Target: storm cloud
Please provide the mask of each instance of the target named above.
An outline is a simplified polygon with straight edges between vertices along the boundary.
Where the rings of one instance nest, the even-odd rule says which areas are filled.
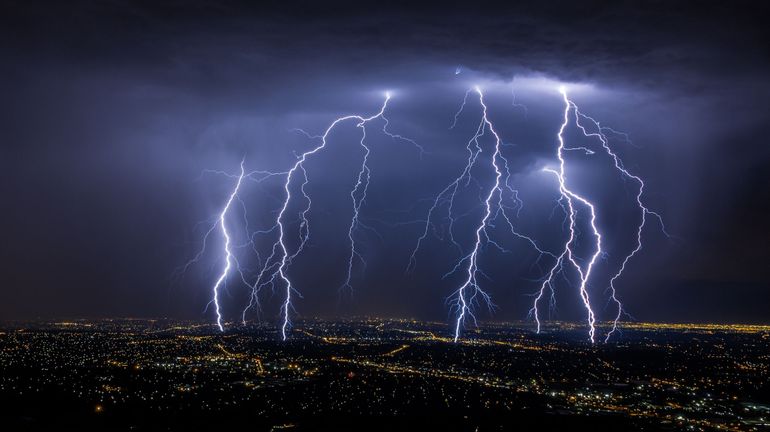
[[[348,2],[292,3],[147,1],[73,2],[9,1],[0,6],[0,94],[0,152],[4,239],[0,245],[0,318],[123,316],[166,316],[203,319],[212,279],[221,263],[213,252],[181,280],[171,275],[200,248],[202,222],[216,215],[232,179],[203,172],[207,169],[234,172],[243,157],[253,169],[285,169],[310,142],[293,127],[317,134],[338,114],[376,112],[387,89],[395,94],[388,111],[392,129],[421,143],[428,152],[421,158],[409,144],[373,136],[373,180],[363,216],[385,239],[371,233],[364,243],[369,269],[358,274],[353,299],[337,295],[346,243],[337,236],[349,217],[349,198],[344,188],[352,183],[357,159],[355,126],[341,128],[329,153],[312,162],[314,235],[310,250],[292,266],[304,298],[296,305],[301,315],[369,314],[446,320],[445,300],[457,281],[440,279],[453,258],[451,247],[433,238],[414,274],[403,274],[410,252],[427,209],[425,201],[458,172],[474,110],[471,106],[456,130],[447,130],[467,88],[478,83],[487,89],[493,119],[504,132],[525,203],[520,224],[556,248],[560,221],[546,220],[558,192],[537,171],[552,158],[561,107],[559,95],[535,82],[574,84],[574,98],[583,110],[632,136],[633,145],[618,143],[627,165],[647,180],[650,203],[665,216],[672,240],[649,228],[644,251],[631,265],[620,291],[630,313],[641,320],[765,322],[770,296],[770,267],[765,264],[770,233],[766,225],[770,196],[770,151],[764,130],[770,119],[770,50],[767,6],[756,2],[574,2],[373,4]],[[527,246],[510,242],[511,255],[489,252],[484,268],[499,308],[490,318],[507,320],[524,319],[541,272]],[[254,228],[268,227],[282,197],[280,183],[249,185],[246,201]],[[618,243],[594,289],[601,294],[608,274],[629,239],[611,220],[622,220],[622,208],[606,216],[608,230],[617,228]],[[595,196],[610,208],[624,199],[623,184],[602,186]],[[233,282],[224,301],[229,314],[235,317],[247,294]],[[580,319],[580,310],[570,305],[574,295],[565,286],[558,317]],[[262,318],[274,320],[276,297],[266,296]],[[475,217],[471,212],[458,231],[469,234]],[[528,111],[511,106],[513,95]]]

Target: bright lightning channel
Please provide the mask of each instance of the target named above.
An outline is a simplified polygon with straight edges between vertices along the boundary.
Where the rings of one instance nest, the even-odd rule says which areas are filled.
[[[637,226],[635,247],[625,256],[619,269],[610,280],[609,285],[611,300],[617,305],[617,312],[613,319],[612,329],[605,335],[605,344],[618,329],[618,324],[623,312],[623,306],[617,295],[615,284],[616,280],[621,277],[630,259],[636,255],[642,248],[642,233],[647,221],[647,217],[651,216],[657,219],[664,235],[670,237],[667,232],[662,218],[659,213],[651,210],[643,203],[643,198],[645,183],[640,177],[629,172],[617,154],[610,148],[608,139],[604,132],[606,130],[614,134],[622,136],[628,141],[628,135],[603,126],[595,119],[582,113],[573,101],[568,100],[574,111],[576,125],[586,137],[594,137],[598,139],[606,153],[612,158],[615,168],[624,176],[631,179],[638,184],[638,191],[635,198],[640,214],[640,221]],[[580,122],[581,118],[590,122],[597,132],[590,132]]]
[[[281,280],[285,287],[285,296],[280,309],[281,321],[281,340],[287,340],[287,332],[291,324],[290,315],[293,309],[292,302],[293,295],[300,295],[292,283],[287,273],[288,268],[293,260],[304,248],[309,237],[309,221],[307,217],[312,201],[305,188],[309,181],[304,164],[309,157],[321,151],[326,147],[329,134],[338,125],[344,122],[354,120],[362,132],[359,144],[364,152],[363,160],[354,186],[350,194],[353,204],[353,214],[348,232],[351,249],[348,262],[346,279],[341,288],[352,289],[351,282],[355,259],[360,260],[365,266],[365,262],[356,247],[354,232],[360,227],[364,227],[359,218],[361,207],[365,200],[368,189],[371,171],[368,165],[370,149],[366,142],[366,125],[376,119],[381,119],[383,123],[381,131],[388,137],[409,142],[416,146],[422,155],[424,149],[411,139],[392,133],[388,130],[389,120],[384,115],[392,95],[387,91],[383,104],[377,113],[369,117],[357,115],[348,115],[335,119],[320,136],[308,136],[319,140],[317,146],[301,154],[288,173],[284,184],[285,198],[276,219],[275,226],[279,233],[277,241],[273,245],[270,257],[265,261],[264,265],[252,287],[252,301],[244,311],[244,315],[253,304],[261,287],[274,284],[277,278]],[[301,172],[303,180],[300,191],[306,205],[300,213],[300,243],[294,254],[289,254],[285,235],[284,216],[292,199],[291,188],[292,181],[296,172]]]
[[[467,91],[449,129],[455,127],[468,102],[468,96],[473,92],[477,94],[482,113],[476,131],[466,145],[468,156],[463,171],[432,200],[423,231],[410,257],[407,271],[415,268],[417,254],[423,242],[435,227],[432,220],[439,207],[447,205],[448,232],[451,242],[461,253],[458,263],[444,277],[464,268],[466,276],[462,284],[449,298],[456,315],[454,326],[454,342],[458,341],[463,328],[469,319],[476,323],[474,308],[482,302],[491,310],[494,306],[488,293],[480,287],[479,276],[486,276],[478,264],[479,255],[486,244],[507,252],[502,246],[490,238],[488,228],[495,228],[495,221],[502,216],[514,237],[527,241],[541,256],[548,255],[555,260],[541,283],[530,312],[536,321],[538,334],[541,329],[539,304],[549,289],[551,305],[555,302],[554,278],[565,271],[565,264],[574,269],[579,277],[579,293],[587,314],[590,341],[594,343],[596,335],[596,317],[588,294],[588,284],[599,257],[603,255],[601,233],[596,224],[596,209],[593,203],[568,187],[564,152],[581,151],[591,156],[596,152],[586,147],[571,147],[566,145],[564,135],[571,118],[585,137],[598,139],[604,152],[612,158],[616,170],[625,178],[633,180],[638,186],[635,198],[640,214],[634,248],[624,257],[618,270],[609,281],[610,299],[617,307],[611,330],[606,334],[605,343],[616,332],[624,310],[616,290],[616,282],[622,275],[628,263],[642,248],[642,233],[649,216],[657,219],[664,234],[668,236],[661,216],[647,207],[643,199],[645,184],[640,177],[628,171],[619,157],[611,148],[606,132],[620,136],[630,143],[628,135],[602,125],[595,119],[582,113],[562,86],[559,90],[564,102],[563,120],[557,134],[558,143],[556,155],[559,162],[558,169],[546,168],[542,170],[555,176],[558,182],[560,195],[558,203],[565,212],[569,235],[559,255],[544,250],[531,238],[518,232],[506,210],[516,210],[517,217],[523,204],[514,188],[510,184],[511,174],[508,161],[501,152],[502,141],[489,118],[483,92],[476,87]],[[371,177],[369,162],[371,149],[367,141],[367,124],[379,118],[382,122],[381,132],[388,137],[412,143],[423,155],[424,151],[416,142],[388,130],[389,121],[385,115],[391,95],[387,92],[380,110],[372,116],[348,115],[335,119],[321,135],[313,136],[299,130],[309,138],[318,140],[318,145],[299,155],[290,170],[281,172],[257,171],[245,173],[242,160],[239,175],[213,171],[238,180],[216,221],[204,235],[202,249],[184,268],[199,260],[205,249],[208,238],[218,227],[222,233],[225,265],[212,289],[213,297],[209,305],[214,304],[219,329],[224,331],[218,293],[234,267],[245,284],[251,286],[251,300],[241,315],[245,323],[246,312],[257,304],[259,290],[266,285],[274,286],[278,280],[285,286],[285,296],[280,309],[282,339],[287,340],[293,296],[301,296],[286,273],[292,262],[303,250],[308,240],[310,231],[308,216],[312,201],[306,190],[309,180],[305,165],[308,158],[326,148],[328,136],[338,124],[355,120],[355,126],[362,129],[358,144],[364,153],[355,183],[350,192],[353,212],[347,234],[350,246],[345,279],[340,289],[352,291],[352,276],[356,261],[365,267],[366,263],[357,246],[355,232],[361,228],[372,229],[360,221],[360,211],[366,199]],[[231,237],[226,220],[235,199],[243,204],[238,195],[243,180],[247,178],[258,182],[286,174],[284,185],[285,198],[272,228],[249,235],[249,243],[256,252],[253,235],[278,231],[278,236],[254,283],[248,283],[232,251]],[[454,239],[454,227],[457,217],[454,213],[455,199],[460,189],[474,181],[482,188],[472,173],[483,150],[480,140],[487,132],[494,138],[494,149],[490,162],[495,174],[494,183],[483,201],[484,215],[475,230],[475,239],[471,253],[462,254],[462,246]],[[291,187],[295,174],[301,176],[300,192],[306,206],[300,211],[299,245],[291,255],[286,244],[285,215],[292,199]],[[580,210],[588,212],[594,248],[589,260],[582,260],[575,255],[574,247],[581,235],[576,226]],[[505,193],[511,197],[513,206],[504,206]]]
[[[579,195],[567,187],[566,182],[564,151],[571,150],[581,150],[592,153],[586,148],[578,148],[566,147],[563,135],[568,124],[571,105],[564,87],[559,89],[565,104],[563,120],[557,135],[558,140],[557,155],[559,162],[559,171],[548,168],[542,170],[554,174],[558,180],[560,194],[566,202],[566,209],[569,220],[569,235],[562,252],[558,257],[554,265],[550,270],[547,277],[542,283],[539,293],[535,299],[532,312],[537,324],[538,333],[541,326],[537,304],[544,294],[546,287],[553,289],[553,277],[562,266],[565,258],[571,263],[578,273],[580,278],[579,289],[581,299],[587,312],[589,329],[589,337],[591,342],[595,342],[595,315],[590,303],[590,299],[587,289],[587,284],[597,259],[602,254],[601,243],[601,235],[596,225],[596,214],[594,205],[585,198]],[[591,215],[590,224],[595,241],[595,250],[584,269],[577,261],[573,250],[573,246],[577,236],[576,229],[576,219],[577,213],[575,201],[579,202],[587,208]]]
[[[458,312],[455,325],[454,342],[458,340],[461,328],[466,320],[466,316],[470,316],[475,322],[476,318],[471,307],[477,296],[481,296],[482,300],[491,307],[492,303],[488,294],[481,289],[477,280],[478,268],[478,257],[482,243],[482,237],[489,241],[488,234],[486,228],[492,212],[492,199],[495,193],[502,194],[500,183],[502,172],[498,163],[500,155],[501,140],[487,116],[487,108],[480,88],[476,87],[475,90],[479,97],[479,102],[482,107],[482,122],[474,138],[478,146],[478,140],[483,134],[484,129],[488,129],[495,139],[495,146],[491,161],[495,174],[495,184],[490,190],[485,201],[485,214],[475,232],[475,242],[472,252],[460,261],[468,261],[467,278],[456,292]],[[466,290],[471,290],[471,295],[466,294]]]
[[[450,240],[458,250],[462,250],[461,246],[454,238],[454,225],[456,220],[453,211],[456,196],[460,188],[469,184],[472,180],[472,170],[476,164],[482,151],[480,140],[487,131],[494,137],[494,150],[491,159],[491,166],[495,173],[494,183],[483,201],[484,215],[475,231],[475,240],[471,252],[462,256],[452,270],[446,273],[445,277],[459,270],[465,264],[466,277],[463,283],[450,297],[451,309],[457,312],[454,328],[454,342],[458,340],[465,323],[470,318],[475,324],[476,318],[473,311],[476,304],[481,302],[492,308],[491,296],[480,287],[478,276],[484,274],[478,264],[478,257],[484,245],[489,244],[504,252],[508,251],[488,236],[487,227],[494,227],[494,221],[501,216],[510,229],[511,235],[527,242],[541,255],[556,256],[540,248],[532,238],[517,232],[511,219],[505,210],[510,208],[503,205],[504,192],[508,191],[514,203],[512,209],[521,210],[522,203],[518,196],[518,192],[510,186],[510,177],[509,162],[501,152],[502,140],[488,117],[488,110],[483,93],[478,86],[466,93],[450,127],[454,128],[468,101],[468,97],[472,91],[477,94],[482,110],[482,114],[475,133],[468,142],[466,146],[468,153],[465,166],[461,173],[433,198],[422,232],[410,256],[407,272],[416,268],[416,258],[421,246],[434,227],[433,221],[434,215],[440,206],[447,205],[449,225],[448,230]]]
[[[563,122],[557,135],[559,144],[557,151],[559,162],[559,171],[545,167],[544,171],[554,174],[557,178],[562,199],[566,202],[565,210],[569,219],[569,236],[561,253],[543,281],[535,299],[530,313],[536,321],[538,334],[541,329],[538,304],[545,294],[546,289],[550,290],[552,303],[554,296],[554,277],[563,270],[565,259],[575,268],[580,278],[579,288],[580,295],[588,314],[589,335],[591,342],[595,342],[595,315],[592,309],[587,289],[587,284],[598,257],[603,254],[601,241],[602,237],[596,225],[596,212],[593,204],[567,187],[566,183],[564,151],[580,150],[590,155],[595,153],[585,147],[566,147],[563,134],[569,123],[570,112],[574,113],[575,126],[582,132],[585,137],[596,138],[600,141],[603,149],[613,160],[615,169],[638,184],[638,190],[635,199],[640,212],[640,222],[637,226],[635,248],[625,256],[619,269],[610,280],[609,287],[611,301],[617,305],[617,312],[614,317],[612,327],[605,337],[606,343],[617,330],[619,321],[623,313],[623,306],[617,295],[615,282],[623,273],[629,260],[642,249],[642,232],[648,216],[655,217],[660,223],[663,233],[668,236],[661,216],[643,204],[644,183],[642,179],[626,170],[619,156],[610,148],[605,131],[620,135],[628,139],[627,135],[602,126],[595,119],[580,112],[578,106],[569,98],[565,89],[561,86],[560,91],[565,105]],[[595,251],[584,268],[576,261],[572,247],[577,235],[575,227],[577,212],[573,200],[582,204],[591,212],[590,223],[595,241]],[[590,122],[597,132],[591,132],[581,123],[581,119]]]
[[[217,318],[217,325],[220,331],[224,331],[219,301],[219,289],[226,279],[230,271],[234,258],[230,249],[231,238],[226,225],[226,217],[232,203],[237,195],[244,177],[244,162],[241,160],[240,169],[240,173],[235,186],[219,216],[219,223],[224,241],[223,247],[225,256],[225,265],[219,277],[216,281],[212,289],[213,293],[212,301],[214,305]]]

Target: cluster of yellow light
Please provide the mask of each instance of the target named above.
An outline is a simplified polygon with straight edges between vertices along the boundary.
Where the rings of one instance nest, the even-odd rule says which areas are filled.
[[[634,322],[626,322],[619,324],[624,328],[628,329],[651,330],[667,330],[712,332],[717,331],[743,333],[753,333],[770,332],[770,325],[729,324],[707,324],[685,323],[656,323]]]
[[[674,423],[686,423],[693,427],[699,426],[707,429],[734,432],[743,432],[746,430],[729,423],[722,423],[714,421],[695,419],[690,419],[680,416],[682,415],[675,416],[671,414],[665,414],[654,411],[643,411],[626,406],[611,406],[613,411],[624,413],[631,417],[636,417],[653,418],[659,421],[666,421]],[[610,409],[610,406],[601,406],[605,409]]]
[[[199,324],[195,325],[176,326],[170,327],[148,331],[148,333],[158,333],[178,331],[185,331],[198,329],[203,328],[209,328],[214,326],[211,324]]]
[[[380,363],[364,359],[351,359],[332,356],[331,361],[378,369],[395,374],[406,374],[428,376],[435,378],[447,379],[471,383],[488,387],[512,389],[511,386],[494,377],[474,376],[466,376],[438,370],[422,370],[407,366],[392,364]],[[519,391],[526,391],[523,389],[516,387],[512,390]]]
[[[111,359],[106,361],[107,364],[114,367],[126,368],[128,367],[128,363]]]
[[[552,345],[544,344],[526,344],[518,342],[499,340],[490,340],[474,338],[475,339],[461,339],[455,342],[453,338],[438,336],[434,333],[430,331],[399,329],[393,329],[396,331],[419,336],[414,339],[420,341],[432,341],[477,346],[489,346],[493,345],[506,346],[515,349],[534,351],[563,351],[563,349]]]
[[[283,424],[281,425],[276,425],[271,427],[271,432],[276,430],[289,429],[296,427],[296,425],[294,424]]]
[[[234,353],[228,350],[221,344],[217,344],[217,347],[227,356],[234,359],[241,359],[245,357],[246,357],[246,354]]]
[[[745,430],[734,424],[719,422],[713,419],[709,420],[691,419],[686,418],[680,414],[676,415],[659,411],[661,409],[684,409],[684,407],[674,402],[667,402],[665,406],[661,407],[654,407],[646,409],[625,405],[619,405],[593,395],[579,394],[562,395],[568,403],[574,406],[590,408],[621,413],[633,417],[652,418],[659,422],[683,423],[689,425],[691,430],[697,427],[703,428],[698,430],[721,430],[733,432],[737,432]],[[667,383],[674,384],[672,381]]]
[[[328,344],[345,344],[355,340],[351,338],[338,337],[326,336],[322,336],[316,335],[305,330],[301,330],[302,333],[313,338],[318,339]]]
[[[108,385],[110,384],[104,384],[102,387],[102,389],[106,392],[118,392],[122,391],[122,388],[118,386]]]
[[[384,354],[382,355],[385,356],[392,356],[396,354],[409,348],[409,347],[410,346],[405,344],[395,349]]]
[[[207,341],[213,339],[213,337],[211,336],[202,336],[180,335],[176,335],[177,339],[179,339],[187,341],[198,342],[202,342]]]
[[[261,359],[257,357],[255,357],[254,360],[255,364],[257,365],[258,373],[262,374],[265,373],[265,370],[262,363]]]
[[[73,322],[67,321],[63,321],[65,322],[58,322],[54,323],[55,326],[70,327],[91,327],[94,325],[90,323]]]
[[[402,332],[404,333],[417,335],[420,336],[414,340],[425,340],[445,342],[454,342],[454,338],[438,336],[434,333],[430,331],[419,330],[396,329],[392,330]]]

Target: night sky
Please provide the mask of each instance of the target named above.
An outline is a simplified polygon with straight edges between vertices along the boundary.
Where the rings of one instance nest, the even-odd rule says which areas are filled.
[[[242,157],[248,169],[285,170],[314,143],[293,127],[318,135],[340,114],[376,114],[386,90],[393,93],[387,112],[392,132],[410,137],[426,148],[422,157],[412,144],[371,134],[371,187],[360,217],[380,235],[365,230],[358,237],[368,268],[354,271],[354,293],[340,295],[348,251],[346,232],[351,216],[350,193],[362,155],[355,124],[343,125],[331,135],[329,150],[308,162],[309,194],[313,197],[310,244],[288,270],[304,297],[295,304],[298,316],[379,315],[449,321],[446,299],[461,281],[460,274],[442,279],[459,255],[449,242],[431,236],[422,248],[415,272],[404,272],[431,198],[460,172],[480,110],[472,97],[456,128],[448,129],[467,89],[479,84],[485,90],[492,120],[501,132],[523,204],[517,226],[555,252],[564,238],[561,215],[550,216],[559,193],[554,180],[540,170],[553,162],[563,105],[556,87],[565,82],[580,109],[632,138],[611,142],[628,167],[647,181],[647,203],[664,217],[671,240],[652,223],[645,228],[645,245],[617,286],[628,311],[637,321],[770,322],[770,227],[770,146],[764,129],[770,125],[770,14],[765,2],[585,2],[425,3],[419,6],[326,2],[149,1],[3,1],[0,7],[0,191],[2,198],[0,256],[0,319],[84,317],[167,317],[213,320],[212,310],[204,311],[212,285],[222,267],[220,237],[214,234],[202,259],[181,276],[174,272],[198,252],[203,237],[233,187],[233,179],[204,170],[236,173]],[[600,160],[576,156],[570,173],[578,190],[596,200],[608,253],[589,286],[601,319],[612,317],[605,293],[608,280],[633,241],[633,183],[625,183]],[[523,320],[549,260],[539,263],[529,246],[493,229],[510,254],[486,247],[480,261],[497,309],[483,319]],[[269,228],[283,198],[282,180],[245,183],[241,195],[251,231]],[[473,184],[458,203],[457,239],[467,251],[481,210]],[[560,284],[555,319],[584,319],[575,288]],[[221,297],[226,318],[237,319],[249,292],[231,277]],[[264,291],[261,320],[276,322],[281,291]],[[273,235],[256,236],[256,250],[268,255]],[[237,250],[244,266],[257,267],[250,247]],[[480,165],[478,187],[489,188],[490,172]],[[241,238],[244,218],[236,212],[230,222]]]

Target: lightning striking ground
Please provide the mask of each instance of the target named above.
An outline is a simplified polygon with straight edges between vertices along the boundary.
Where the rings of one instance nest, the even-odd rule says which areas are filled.
[[[230,271],[234,258],[230,249],[231,238],[226,225],[226,217],[233,201],[237,195],[241,185],[244,175],[243,160],[240,166],[240,175],[235,186],[219,216],[219,224],[221,228],[224,244],[223,248],[225,256],[225,265],[219,277],[216,281],[212,289],[213,293],[212,301],[214,305],[217,319],[217,325],[221,331],[224,331],[219,301],[219,289],[226,279]]]
[[[598,139],[606,153],[612,158],[615,167],[625,178],[629,178],[638,184],[638,190],[635,199],[640,215],[640,221],[636,230],[636,245],[624,258],[620,267],[610,280],[609,285],[611,300],[617,305],[617,312],[613,319],[612,329],[606,334],[605,342],[609,341],[610,337],[617,331],[619,321],[623,313],[623,306],[617,295],[615,283],[622,275],[630,259],[634,257],[642,248],[642,233],[647,221],[648,216],[656,218],[660,224],[663,234],[669,237],[662,218],[660,214],[651,210],[644,204],[643,199],[645,184],[641,177],[628,172],[619,156],[609,147],[609,140],[603,131],[607,130],[614,134],[622,136],[626,141],[630,142],[627,134],[603,126],[593,118],[582,113],[574,102],[568,99],[574,110],[576,125],[586,137],[594,137]],[[590,132],[580,122],[581,118],[588,121],[596,128],[596,132]]]
[[[232,174],[224,171],[207,169],[203,170],[202,174],[207,173],[219,175],[236,180],[235,185],[219,216],[214,219],[202,237],[202,243],[201,247],[194,257],[176,271],[175,275],[182,276],[193,264],[198,263],[206,252],[210,236],[219,227],[222,232],[224,243],[224,253],[225,267],[214,285],[212,299],[206,306],[206,311],[213,303],[217,318],[217,324],[220,330],[224,330],[218,296],[219,287],[224,283],[231,270],[237,271],[243,284],[247,286],[251,286],[247,279],[241,266],[232,249],[238,249],[250,246],[257,256],[257,260],[261,261],[259,253],[254,242],[254,236],[261,233],[265,233],[270,231],[258,231],[249,235],[249,240],[242,244],[232,244],[232,239],[226,224],[226,218],[235,200],[239,202],[243,208],[244,231],[249,232],[248,218],[245,204],[238,195],[242,186],[243,181],[247,179],[259,183],[273,177],[283,175],[287,172],[276,172],[260,170],[245,172],[244,165],[245,159],[240,162],[240,173]]]
[[[466,92],[449,129],[454,128],[466,109],[471,94],[476,94],[481,112],[474,134],[466,143],[467,156],[463,170],[432,199],[422,231],[410,256],[407,273],[416,267],[418,252],[429,235],[438,235],[434,220],[440,209],[446,207],[448,239],[459,252],[456,264],[443,277],[462,271],[465,275],[461,284],[448,298],[454,317],[454,342],[458,341],[469,320],[476,324],[475,310],[482,304],[494,310],[491,296],[481,285],[481,278],[488,277],[480,267],[479,256],[488,245],[504,252],[510,252],[490,236],[500,221],[514,238],[524,241],[539,254],[536,263],[546,256],[554,260],[541,281],[530,312],[537,325],[537,332],[541,332],[540,304],[550,291],[550,305],[555,303],[555,277],[561,274],[569,283],[571,274],[577,274],[577,289],[586,312],[589,340],[596,342],[597,320],[589,293],[589,286],[600,258],[605,255],[602,233],[597,224],[597,208],[590,199],[571,188],[567,175],[569,166],[565,153],[578,150],[589,156],[601,151],[612,159],[615,170],[625,179],[633,181],[637,187],[635,197],[639,217],[633,249],[624,256],[618,270],[611,276],[607,289],[609,300],[616,308],[611,327],[605,337],[605,343],[618,329],[619,321],[625,312],[616,285],[631,260],[642,248],[642,234],[649,218],[657,219],[664,234],[668,236],[660,214],[646,207],[644,197],[645,184],[642,178],[630,172],[610,145],[609,133],[631,144],[628,135],[602,125],[595,119],[581,112],[562,86],[560,92],[564,105],[563,118],[558,130],[556,156],[559,168],[542,168],[556,178],[560,197],[556,204],[564,211],[567,236],[559,252],[553,253],[540,247],[534,239],[517,231],[514,221],[524,207],[518,192],[511,184],[511,166],[501,150],[505,144],[490,119],[484,93],[478,86]],[[341,292],[352,292],[354,271],[358,263],[365,269],[366,262],[358,247],[357,231],[373,229],[361,221],[361,209],[367,198],[372,172],[369,164],[372,149],[367,141],[369,133],[368,126],[377,119],[382,125],[380,131],[385,136],[413,144],[424,155],[424,149],[414,141],[388,131],[389,121],[385,115],[391,96],[387,92],[379,111],[370,116],[346,115],[333,120],[322,134],[314,136],[298,130],[310,139],[319,141],[314,147],[300,154],[288,170],[245,172],[243,160],[238,175],[214,171],[237,181],[217,219],[204,234],[202,250],[184,268],[199,260],[204,252],[210,235],[218,228],[222,232],[224,267],[212,288],[212,297],[218,329],[225,330],[219,299],[220,289],[233,271],[238,271],[241,279],[251,290],[249,303],[242,312],[242,321],[246,322],[246,313],[258,304],[259,292],[264,286],[283,287],[284,296],[280,308],[280,333],[283,340],[288,339],[294,298],[301,296],[288,274],[292,262],[304,249],[310,237],[310,221],[308,216],[312,206],[312,200],[306,189],[310,181],[305,164],[309,158],[327,147],[330,133],[342,123],[351,122],[362,131],[358,143],[362,156],[355,182],[349,194],[353,206],[347,237],[350,247],[344,280],[340,287]],[[243,180],[249,179],[258,183],[277,176],[285,176],[283,183],[284,199],[271,228],[249,233],[246,205],[238,196]],[[473,183],[478,189],[483,215],[475,226],[471,250],[467,252],[455,237],[455,224],[460,216],[455,209],[458,194]],[[226,221],[236,199],[241,204],[248,241],[242,245],[234,244]],[[250,245],[256,254],[260,269],[253,283],[249,283],[232,250]],[[303,205],[299,210],[298,240],[295,247],[288,247],[287,213],[294,198],[292,191],[299,191]],[[565,132],[571,122],[587,138],[597,139],[602,149],[585,146],[570,147],[565,141]],[[491,151],[489,167],[494,179],[488,190],[474,174],[488,145]],[[261,259],[254,240],[255,235],[275,232],[277,237],[266,260]],[[590,240],[590,256],[581,258],[576,252],[577,243]],[[586,220],[591,232],[585,233],[578,229],[579,220]],[[514,100],[514,107],[523,107]]]
[[[643,204],[644,182],[641,178],[629,172],[624,166],[618,155],[610,148],[608,139],[604,132],[606,130],[622,136],[628,141],[627,135],[602,126],[595,119],[580,112],[579,108],[568,96],[563,86],[560,90],[565,106],[563,121],[557,135],[558,139],[557,157],[559,161],[559,171],[545,167],[544,171],[554,174],[558,180],[561,197],[559,202],[564,208],[569,220],[569,235],[562,252],[544,279],[536,296],[530,313],[536,321],[538,334],[541,329],[538,305],[548,288],[551,293],[551,301],[553,302],[554,276],[563,270],[565,258],[575,269],[579,276],[579,286],[580,296],[587,311],[590,341],[595,342],[596,319],[586,287],[597,260],[602,254],[602,236],[596,225],[596,210],[593,204],[567,187],[566,181],[564,151],[579,150],[591,155],[596,153],[585,147],[566,147],[563,134],[569,123],[570,112],[574,112],[574,123],[584,136],[598,139],[603,149],[612,159],[616,170],[623,176],[631,179],[639,185],[635,200],[640,212],[640,222],[637,226],[635,247],[624,258],[620,267],[609,281],[610,300],[617,305],[617,312],[614,317],[611,329],[605,336],[606,343],[617,330],[619,321],[623,313],[623,306],[618,297],[615,282],[623,273],[630,259],[642,249],[642,232],[648,216],[654,217],[660,222],[663,233],[668,236],[661,215]],[[595,250],[585,266],[581,266],[575,258],[573,246],[576,240],[576,224],[577,211],[574,201],[579,202],[590,211],[590,224],[595,241]],[[597,131],[591,132],[581,123],[581,119],[589,122]]]
[[[484,275],[478,264],[479,253],[486,244],[491,245],[502,251],[507,252],[502,246],[490,238],[487,228],[494,226],[494,221],[502,215],[512,235],[527,242],[542,255],[556,256],[540,248],[532,238],[518,232],[506,210],[512,208],[520,210],[522,203],[518,196],[518,192],[509,185],[511,175],[508,161],[501,152],[501,148],[504,144],[488,116],[488,108],[485,102],[483,93],[479,87],[467,91],[450,127],[454,128],[468,101],[469,94],[473,91],[478,95],[482,113],[475,133],[467,143],[466,148],[468,155],[465,166],[461,173],[433,198],[423,229],[411,254],[407,271],[413,270],[416,265],[417,253],[434,226],[432,221],[435,213],[439,207],[446,204],[449,223],[448,231],[450,240],[457,249],[462,251],[462,247],[454,238],[454,225],[456,220],[453,211],[456,196],[460,188],[469,184],[473,180],[472,171],[483,151],[480,139],[488,132],[494,138],[494,148],[490,163],[495,175],[493,184],[483,201],[484,215],[475,230],[475,239],[471,252],[463,255],[445,277],[464,267],[467,276],[461,286],[450,296],[451,310],[456,312],[454,331],[454,342],[458,340],[467,319],[477,322],[473,309],[481,302],[491,309],[494,307],[489,294],[480,287],[479,275]],[[514,204],[508,207],[503,204],[505,190],[509,191]]]
[[[363,129],[359,144],[364,153],[356,183],[350,194],[353,206],[353,214],[348,232],[351,249],[348,261],[346,279],[341,288],[352,289],[351,280],[356,258],[366,265],[356,247],[355,232],[359,227],[365,227],[360,220],[360,209],[366,199],[371,171],[368,164],[370,149],[366,142],[366,125],[376,119],[381,119],[383,123],[381,131],[390,138],[406,141],[415,145],[423,154],[423,148],[411,139],[392,133],[388,129],[389,121],[384,115],[391,97],[390,93],[386,93],[381,109],[375,114],[369,117],[358,115],[348,115],[335,119],[320,136],[308,136],[319,140],[318,145],[300,155],[295,163],[287,173],[286,180],[284,184],[285,198],[276,219],[275,227],[279,234],[277,241],[273,244],[272,251],[252,287],[252,299],[256,298],[260,288],[266,285],[275,283],[276,279],[280,279],[285,287],[285,296],[280,310],[281,320],[281,338],[287,340],[287,332],[291,324],[290,315],[293,309],[292,300],[293,295],[300,295],[292,283],[287,273],[288,268],[293,260],[304,248],[309,237],[310,227],[307,215],[313,203],[305,188],[309,181],[304,164],[309,157],[321,151],[327,146],[329,133],[340,123],[353,120],[357,122],[355,126]],[[301,172],[303,181],[299,189],[306,204],[300,214],[300,244],[291,255],[287,247],[284,220],[285,214],[292,199],[291,184],[296,172]],[[253,300],[247,308],[253,307]]]
[[[492,305],[490,297],[479,285],[477,278],[478,270],[478,257],[482,243],[482,236],[489,242],[488,234],[486,228],[492,212],[492,199],[496,193],[502,194],[500,187],[500,180],[502,176],[502,172],[498,164],[500,155],[501,140],[487,116],[487,108],[481,91],[477,86],[476,90],[483,110],[482,121],[473,139],[476,143],[478,149],[478,140],[487,128],[494,137],[495,141],[494,152],[490,160],[495,172],[495,182],[485,201],[485,214],[475,232],[475,242],[471,253],[460,261],[468,261],[466,280],[454,294],[457,298],[456,305],[459,310],[455,325],[454,342],[458,340],[461,328],[466,320],[466,315],[471,317],[475,322],[475,316],[471,307],[478,296],[488,305]],[[465,290],[471,290],[470,295]]]

